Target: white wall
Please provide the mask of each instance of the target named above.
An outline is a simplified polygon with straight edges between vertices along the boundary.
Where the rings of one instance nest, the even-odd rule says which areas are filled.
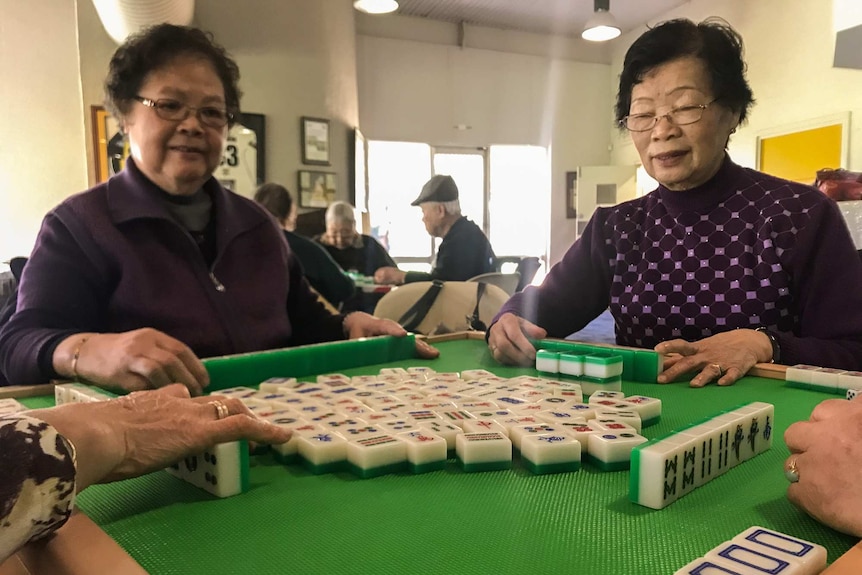
[[[74,0],[45,0],[37,2],[22,2],[18,0],[0,0],[0,109],[4,112],[0,127],[0,257],[0,263],[18,255],[29,255],[44,214],[62,198],[87,186],[86,158],[81,152],[84,148],[84,124],[81,115],[82,97],[78,77],[77,32]]]
[[[745,44],[748,78],[756,100],[747,124],[732,136],[729,151],[735,162],[755,168],[757,136],[770,130],[842,112],[851,111],[850,157],[848,169],[862,169],[862,145],[852,145],[862,140],[862,124],[855,120],[862,111],[862,70],[832,68],[834,41],[832,2],[821,0],[693,0],[656,21],[677,17],[686,17],[698,21],[710,16],[723,16],[742,36]],[[625,35],[617,45],[613,60],[612,90],[616,93],[618,77],[625,51],[646,28]],[[618,137],[614,134],[614,163],[629,163],[639,160],[627,137]]]
[[[471,27],[467,34],[467,48],[457,46],[457,26],[403,17],[390,20],[391,28],[375,21],[372,27],[359,18],[358,55],[360,126],[367,139],[424,142],[438,146],[445,145],[469,147],[502,144],[540,145],[551,148],[552,178],[550,260],[556,262],[575,238],[575,221],[565,218],[565,173],[583,165],[607,164],[609,160],[611,110],[610,69],[605,64],[577,62],[554,56],[576,53],[578,42],[560,38],[551,41],[526,34]],[[471,37],[477,44],[491,48],[470,47]],[[469,130],[456,130],[458,124],[470,126]],[[414,197],[416,190],[405,192]],[[527,189],[524,201],[530,201]],[[596,53],[584,57],[597,58]]]

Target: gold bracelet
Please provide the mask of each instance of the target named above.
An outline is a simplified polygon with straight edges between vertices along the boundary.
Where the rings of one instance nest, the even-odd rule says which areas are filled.
[[[74,352],[71,364],[71,369],[74,381],[79,383],[79,376],[77,370],[77,366],[80,355],[81,350],[84,344],[89,340],[91,336],[87,335],[89,336],[84,336],[78,344]]]

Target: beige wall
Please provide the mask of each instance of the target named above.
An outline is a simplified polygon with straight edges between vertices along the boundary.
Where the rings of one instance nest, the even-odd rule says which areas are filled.
[[[368,139],[424,142],[437,146],[446,145],[467,147],[500,144],[540,145],[551,149],[552,189],[550,224],[550,262],[559,260],[575,238],[575,221],[565,218],[565,173],[580,166],[609,163],[611,96],[609,89],[610,67],[604,64],[573,61],[564,57],[580,54],[584,59],[600,59],[594,48],[584,53],[580,41],[469,27],[465,47],[458,46],[458,26],[403,17],[375,20],[359,17],[358,55],[360,126]],[[405,190],[405,196],[414,197],[417,190]],[[456,130],[458,124],[470,126],[469,130]]]
[[[0,0],[0,103],[4,118],[0,122],[0,250],[0,263],[18,255],[29,255],[44,214],[61,198],[85,188],[87,181],[85,157],[79,152],[84,149],[84,126],[80,111],[82,99],[79,80],[74,0],[41,0],[37,2],[23,2],[19,0]]]

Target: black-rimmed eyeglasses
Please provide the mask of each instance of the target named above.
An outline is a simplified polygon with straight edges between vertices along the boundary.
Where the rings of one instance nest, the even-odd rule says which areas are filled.
[[[648,114],[634,114],[626,116],[620,120],[619,125],[633,132],[643,132],[652,130],[662,118],[666,118],[671,124],[679,126],[691,124],[695,123],[702,119],[705,110],[719,99],[715,99],[708,103],[703,105],[698,105],[684,106],[671,109],[668,113],[662,115]]]
[[[170,121],[184,121],[194,110],[199,121],[204,125],[215,128],[222,128],[234,119],[234,114],[224,109],[213,106],[190,106],[177,100],[165,98],[155,100],[139,96],[134,96],[135,100],[148,107],[152,108],[160,118]]]

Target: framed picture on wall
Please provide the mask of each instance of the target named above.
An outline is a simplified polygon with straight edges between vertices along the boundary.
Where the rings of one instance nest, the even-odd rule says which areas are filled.
[[[330,147],[329,120],[325,119],[308,117],[301,117],[301,133],[302,163],[309,164],[330,165]]]
[[[298,175],[299,205],[305,208],[326,208],[335,200],[336,192],[336,174],[333,172],[313,171],[299,170]]]
[[[566,172],[566,219],[573,219],[577,218],[577,171],[573,171],[571,172]]]
[[[129,153],[128,144],[120,130],[119,123],[104,107],[93,105],[91,109],[91,114],[95,175],[94,184],[106,181],[112,176],[122,170]]]
[[[221,162],[214,175],[223,186],[249,198],[253,198],[254,193],[259,185],[265,182],[265,142],[266,138],[265,125],[265,117],[261,114],[243,112],[237,123],[232,126],[228,132],[226,144]]]

